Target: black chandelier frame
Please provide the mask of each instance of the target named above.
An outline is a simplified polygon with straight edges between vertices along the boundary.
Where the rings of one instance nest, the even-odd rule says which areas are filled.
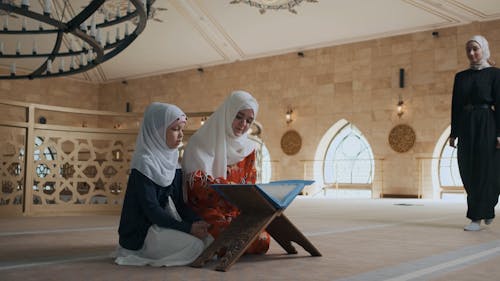
[[[147,16],[153,1],[149,0],[144,3],[139,0],[127,0],[135,7],[135,11],[127,11],[127,15],[121,16],[117,15],[115,19],[109,20],[105,14],[103,23],[96,24],[96,29],[113,26],[137,18],[136,27],[130,34],[126,34],[121,38],[112,43],[106,42],[102,46],[95,36],[89,35],[86,31],[81,29],[82,25],[86,26],[86,30],[90,30],[92,26],[88,26],[85,21],[100,9],[106,0],[93,0],[77,15],[67,22],[60,21],[50,16],[50,13],[38,13],[30,10],[28,5],[15,6],[15,5],[0,2],[0,10],[7,11],[7,16],[10,14],[15,14],[36,20],[51,26],[51,29],[32,29],[30,30],[23,28],[16,30],[0,29],[0,35],[22,35],[27,36],[45,34],[57,34],[51,53],[38,53],[22,54],[17,52],[13,54],[7,54],[0,52],[0,59],[9,59],[40,58],[47,57],[32,73],[18,75],[14,72],[9,75],[0,75],[0,79],[28,79],[57,77],[70,75],[85,72],[114,57],[127,47],[142,33],[146,26]],[[85,64],[81,63],[75,67],[71,67],[53,72],[48,69],[49,61],[53,62],[55,58],[77,56],[83,54],[87,54],[91,52],[95,53],[95,58]],[[70,48],[68,51],[61,50],[63,39],[65,34],[71,34],[87,43],[90,47],[83,46],[81,50],[75,51]]]

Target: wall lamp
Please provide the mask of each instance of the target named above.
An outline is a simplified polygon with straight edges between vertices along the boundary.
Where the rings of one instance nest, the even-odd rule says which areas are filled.
[[[293,111],[291,107],[289,107],[286,112],[285,119],[286,119],[286,123],[289,124],[293,121],[293,118],[292,117]]]
[[[400,94],[398,98],[397,109],[397,115],[400,119],[404,113],[404,109],[403,108],[404,102],[402,96],[402,94]],[[402,89],[405,87],[405,70],[404,68],[400,68],[399,71],[399,88]]]
[[[204,124],[207,120],[208,118],[205,116],[204,115],[201,119],[200,124],[201,126],[204,125]]]
[[[397,104],[397,115],[400,119],[404,113],[404,109],[403,108],[404,102],[401,98],[401,96]]]

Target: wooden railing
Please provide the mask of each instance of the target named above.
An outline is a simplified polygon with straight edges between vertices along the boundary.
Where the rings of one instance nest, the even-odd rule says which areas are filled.
[[[417,164],[418,178],[418,193],[420,197],[424,194],[430,194],[434,193],[434,185],[432,178],[432,174],[436,173],[439,178],[439,161],[443,159],[436,157],[417,157],[416,160]],[[439,181],[439,198],[442,199],[444,193],[460,193],[465,194],[465,190],[463,185],[442,186]],[[435,172],[433,167],[434,165],[437,169]],[[443,160],[450,160],[450,158],[447,158]]]
[[[370,190],[373,198],[384,195],[384,171],[383,166],[384,158],[377,158],[375,159],[340,160],[335,161],[313,160],[302,160],[304,167],[304,179],[313,179],[322,184],[318,186],[316,182],[315,185],[308,193],[313,194],[324,192],[328,189],[333,189]],[[373,178],[370,178],[370,183],[340,183],[337,178],[327,180],[324,174],[325,165],[331,166],[332,168],[336,170],[342,161],[346,161],[350,162],[357,161],[365,161],[374,162]]]

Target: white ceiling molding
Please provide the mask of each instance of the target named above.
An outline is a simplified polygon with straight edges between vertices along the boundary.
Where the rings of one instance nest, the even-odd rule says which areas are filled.
[[[297,7],[298,14],[294,14],[284,10],[272,10],[261,14],[251,6],[230,4],[231,0],[156,0],[154,6],[162,10],[154,15],[157,20],[149,20],[145,30],[135,42],[119,55],[89,72],[76,75],[71,78],[103,83],[149,76],[207,67],[233,62],[284,54],[417,32],[457,26],[473,22],[500,19],[500,9],[499,0],[379,0],[375,1],[361,0],[321,0],[317,3]],[[68,13],[87,4],[89,0],[71,0],[71,8]],[[64,0],[54,0],[54,6],[61,8]],[[3,15],[0,19],[0,29],[3,21]]]
[[[497,19],[500,17],[500,3],[497,1],[467,1],[461,0],[463,1],[453,0],[446,0],[446,2],[455,7],[465,12],[463,14],[467,13],[473,17],[473,20],[481,21],[485,21]]]

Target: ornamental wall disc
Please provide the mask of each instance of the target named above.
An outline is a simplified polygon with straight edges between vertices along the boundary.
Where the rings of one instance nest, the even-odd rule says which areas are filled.
[[[416,135],[413,129],[409,126],[405,124],[401,124],[396,126],[390,131],[388,139],[390,145],[393,150],[400,153],[406,152],[411,149],[414,145],[416,140]]]
[[[302,143],[301,137],[299,133],[297,131],[293,130],[288,130],[290,131],[285,132],[281,139],[281,147],[284,153],[288,155],[294,155],[300,151]]]

